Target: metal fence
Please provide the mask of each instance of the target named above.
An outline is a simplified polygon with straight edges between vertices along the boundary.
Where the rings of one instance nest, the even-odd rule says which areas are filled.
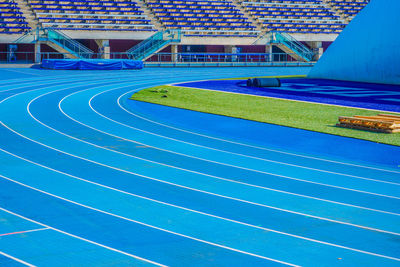
[[[297,61],[290,54],[282,53],[275,53],[271,54],[267,53],[209,53],[157,53],[151,57],[146,61],[151,62],[211,62],[221,62],[219,63],[234,62],[252,63],[259,62],[290,62]]]
[[[207,66],[217,65],[226,66],[250,66],[255,65],[259,66],[266,65],[280,65],[284,64],[291,65],[308,65],[313,64],[304,62],[298,61],[292,55],[284,53],[274,53],[270,54],[266,53],[240,53],[236,54],[226,53],[157,53],[145,60],[145,64],[151,66],[161,66],[165,65],[176,66],[180,65],[185,66],[194,66],[198,65]],[[34,63],[35,59],[35,52],[0,52],[0,63],[17,64],[30,63]],[[75,56],[74,54],[51,52],[43,52],[39,54],[41,60],[48,59],[66,59]],[[131,58],[129,53],[110,53],[106,58],[115,59],[129,59]],[[89,54],[84,57],[86,59],[100,59],[104,58],[104,54],[98,53],[91,53],[89,58]]]

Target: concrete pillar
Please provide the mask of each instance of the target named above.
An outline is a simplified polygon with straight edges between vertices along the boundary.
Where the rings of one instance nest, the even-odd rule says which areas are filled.
[[[178,58],[178,45],[172,44],[171,47],[171,52],[172,56],[171,61],[174,62],[179,61],[177,60]]]
[[[236,46],[230,45],[225,45],[224,48],[224,52],[227,53],[237,53],[237,49]]]
[[[265,47],[265,53],[269,54],[268,55],[268,58],[266,60],[269,62],[273,61],[272,60],[272,44],[267,44]]]
[[[96,40],[96,42],[99,48],[99,51],[101,59],[110,59],[110,49],[109,40]]]
[[[41,42],[36,42],[34,46],[34,62],[37,63],[41,63]]]
[[[103,52],[103,58],[106,59],[110,59],[111,55],[110,48],[110,46],[105,46]]]
[[[314,41],[312,42],[308,42],[309,45],[315,53],[314,59],[315,61],[319,60],[319,59],[322,55],[324,51],[323,52],[322,42],[320,41]]]
[[[225,45],[224,48],[224,52],[227,54],[237,54],[237,47],[232,45]],[[236,62],[238,58],[237,56],[226,56],[225,60],[224,61],[232,62]]]

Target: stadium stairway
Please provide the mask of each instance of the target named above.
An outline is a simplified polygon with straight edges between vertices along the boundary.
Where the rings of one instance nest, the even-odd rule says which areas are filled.
[[[32,9],[29,4],[26,0],[15,0],[15,1],[18,5],[20,8],[21,12],[23,12],[25,19],[26,17],[26,22],[28,22],[28,25],[34,30],[39,27],[39,22],[36,17]]]
[[[147,39],[129,49],[127,52],[130,55],[131,59],[138,60],[145,60],[165,47],[170,44],[177,43],[181,42],[181,30],[167,30],[165,31],[160,31],[156,33]]]
[[[147,4],[142,0],[136,0],[136,2],[141,9],[143,10],[143,14],[147,16],[148,19],[150,19],[152,25],[154,25],[156,30],[160,31],[165,30],[165,28],[162,24],[155,16],[147,6]]]
[[[253,25],[257,28],[255,29],[261,33],[264,31],[262,23],[260,22],[249,13],[243,6],[240,1],[236,0],[231,0],[232,3],[243,13],[245,17],[247,17],[252,24]]]
[[[60,32],[55,30],[45,29],[40,29],[38,28],[35,30],[27,33],[15,41],[15,43],[42,43],[47,45],[54,49],[58,52],[63,54],[67,58],[73,59],[84,58],[91,59],[94,52],[85,46],[64,34]]]
[[[313,60],[314,56],[314,52],[306,46],[287,33],[276,32],[272,32],[271,35],[271,43],[275,45],[295,59],[299,61],[301,61],[308,62]]]
[[[254,41],[255,42],[251,44],[253,45],[266,45],[271,43],[272,39],[272,34],[270,33],[266,33],[262,35]]]

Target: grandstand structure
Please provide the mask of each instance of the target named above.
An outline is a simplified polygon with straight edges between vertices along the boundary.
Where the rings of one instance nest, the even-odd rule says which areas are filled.
[[[0,18],[0,34],[20,34],[26,31],[31,29],[28,24],[24,15],[21,9],[16,2],[7,0],[0,0],[0,9],[1,13]]]
[[[0,0],[0,51],[7,52],[7,45],[15,43],[19,44],[18,51],[39,54],[62,54],[66,57],[72,58],[93,56],[105,58],[115,57],[117,53],[138,57],[138,50],[142,60],[151,59],[153,54],[161,52],[175,54],[186,52],[217,53],[285,53],[290,55],[291,60],[309,61],[317,60],[324,50],[337,36],[355,15],[367,4],[370,0]],[[170,56],[169,60],[176,60],[178,56]],[[160,37],[167,40],[155,40]],[[36,62],[41,58],[36,56]]]

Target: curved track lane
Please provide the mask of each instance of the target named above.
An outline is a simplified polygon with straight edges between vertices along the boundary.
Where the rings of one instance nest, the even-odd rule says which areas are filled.
[[[225,136],[213,131],[213,123],[218,122],[228,128],[239,121],[251,129],[253,122],[156,106],[151,104],[129,103],[128,96],[141,88],[184,81],[241,76],[304,73],[307,69],[223,68],[211,69],[146,69],[142,71],[106,72],[63,72],[64,76],[51,72],[55,76],[35,77],[5,81],[0,87],[0,158],[2,166],[0,172],[0,215],[6,223],[0,226],[0,262],[39,265],[54,265],[55,257],[62,257],[62,263],[78,265],[108,265],[112,263],[123,265],[216,265],[220,266],[267,265],[375,265],[379,264],[398,265],[400,260],[400,189],[400,173],[395,167],[377,162],[346,160],[346,154],[341,158],[296,151],[289,146],[283,149],[232,135]],[[175,124],[157,113],[170,111],[171,116],[202,116],[201,125],[211,125],[203,130],[193,126],[190,120],[177,119]],[[18,247],[20,235],[30,241]],[[18,234],[1,236],[2,232]],[[282,132],[291,130],[281,127]],[[381,146],[382,152],[389,147]]]

